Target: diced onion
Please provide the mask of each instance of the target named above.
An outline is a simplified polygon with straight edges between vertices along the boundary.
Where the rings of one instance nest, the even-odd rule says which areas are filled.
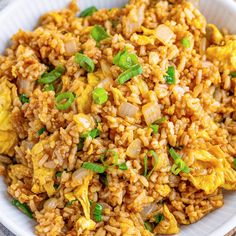
[[[158,208],[157,203],[155,202],[153,203],[151,203],[143,208],[142,213],[141,211],[141,216],[143,220],[146,220],[151,213],[156,211]]]
[[[73,186],[81,185],[83,181],[84,178],[89,174],[89,170],[82,168],[78,169],[72,174],[72,182]]]
[[[44,204],[44,208],[48,210],[53,209],[55,209],[57,207],[58,201],[56,198],[51,198],[47,200]]]
[[[149,125],[153,123],[161,117],[161,112],[159,104],[158,104],[154,102],[152,102],[145,104],[142,108],[142,112],[146,123],[148,124],[146,125]]]
[[[118,109],[118,115],[124,118],[129,117],[135,117],[135,116],[137,113],[139,109],[139,108],[132,104],[127,102],[125,102],[121,104]]]
[[[72,55],[76,53],[77,51],[77,47],[75,39],[72,39],[66,42],[65,43],[64,45],[66,53],[69,55]]]
[[[126,153],[126,155],[132,158],[137,158],[141,151],[141,140],[137,138],[138,139],[136,139],[133,141],[131,143],[128,147]]]
[[[167,26],[163,24],[159,25],[156,29],[156,36],[162,43],[166,45],[167,44],[168,44],[175,35],[171,29]]]

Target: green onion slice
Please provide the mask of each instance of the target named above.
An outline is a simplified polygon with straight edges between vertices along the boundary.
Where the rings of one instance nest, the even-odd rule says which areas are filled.
[[[14,199],[11,201],[14,206],[15,206],[20,210],[26,215],[30,218],[33,218],[33,214],[31,210],[30,209],[27,204],[24,204],[19,201],[15,199]]]
[[[80,13],[79,17],[85,17],[93,15],[93,13],[97,11],[97,8],[94,6],[90,6],[92,7],[89,7],[84,10]]]
[[[159,125],[155,124],[151,124],[150,127],[153,131],[153,134],[157,134],[159,129]]]
[[[81,53],[76,53],[75,56],[75,62],[78,64],[88,72],[90,72],[90,73],[94,71],[95,67],[95,65],[93,61],[88,57],[85,55]]]
[[[79,140],[79,144],[77,146],[77,151],[82,151],[83,149],[84,144],[85,140],[85,139],[80,137]]]
[[[62,175],[62,171],[58,171],[57,173],[56,171],[56,177],[61,177]]]
[[[116,55],[113,60],[113,63],[123,69],[128,69],[132,66],[138,64],[138,58],[136,54],[134,54],[128,53],[127,49],[123,49],[125,50],[121,51],[117,54]]]
[[[73,103],[75,98],[73,93],[71,92],[66,92],[62,93],[56,96],[56,106],[58,110],[65,110],[69,108],[72,104]],[[60,103],[64,100],[66,100],[66,102],[62,103]]]
[[[44,127],[40,129],[39,129],[37,133],[39,136],[44,133],[45,130],[46,132],[46,128]]]
[[[25,94],[21,94],[19,98],[22,103],[22,104],[27,103],[29,103],[29,99]]]
[[[236,71],[234,71],[230,73],[230,75],[232,78],[236,78]]]
[[[55,91],[55,88],[53,84],[46,84],[43,89],[43,92],[51,91]]]
[[[109,37],[109,36],[106,31],[103,27],[99,25],[95,25],[92,29],[91,34],[92,38],[97,42],[99,43],[101,41]]]
[[[164,215],[160,213],[154,216],[155,222],[155,223],[159,224],[163,219],[164,221]]]
[[[169,66],[165,76],[164,77],[165,80],[167,84],[174,84],[176,83],[175,72],[175,67],[173,66]]]
[[[101,204],[97,203],[96,203],[93,213],[94,218],[96,222],[101,222],[102,220],[102,214],[103,208]]]
[[[128,170],[128,166],[127,166],[126,162],[123,163],[118,165],[119,169],[122,170]]]
[[[89,162],[84,162],[82,166],[82,167],[86,169],[91,170],[97,173],[104,173],[106,169],[106,167],[101,165]]]
[[[145,156],[144,159],[144,176],[148,178],[150,177],[155,169],[158,162],[158,157],[155,151],[153,150],[149,150]],[[154,159],[154,165],[151,171],[148,174],[148,155],[151,155]]]
[[[75,200],[69,201],[66,203],[66,206],[71,206],[72,205],[77,201],[78,201],[76,198]]]
[[[47,72],[43,73],[40,79],[38,79],[38,83],[43,84],[50,84],[55,81],[63,75],[65,71],[65,67],[61,65],[58,65],[56,68],[49,72]]]
[[[99,129],[97,128],[93,129],[91,131],[83,133],[81,136],[81,138],[86,139],[87,137],[91,137],[93,139],[97,137],[99,137],[100,133]]]
[[[118,78],[118,82],[119,84],[123,84],[132,78],[132,77],[142,74],[143,71],[141,65],[137,64],[138,65],[134,65],[132,66],[127,70],[120,74]]]
[[[181,40],[181,44],[182,44],[184,48],[189,48],[191,46],[190,43],[190,42],[189,38],[184,38]]]
[[[234,158],[234,167],[236,170],[236,158]]]
[[[154,123],[159,125],[163,123],[167,120],[167,117],[165,116],[155,121]]]
[[[92,93],[92,95],[94,103],[101,105],[105,103],[108,99],[108,95],[107,91],[103,88],[95,88]]]
[[[171,148],[170,147],[169,152],[174,161],[174,163],[172,167],[171,168],[172,173],[176,175],[178,175],[181,171],[185,173],[189,173],[191,171],[189,167],[186,164],[181,158],[178,153],[177,154],[173,148]]]
[[[155,228],[154,224],[147,221],[146,222],[145,220],[144,225],[147,231],[148,230],[149,232],[153,232],[154,226]]]

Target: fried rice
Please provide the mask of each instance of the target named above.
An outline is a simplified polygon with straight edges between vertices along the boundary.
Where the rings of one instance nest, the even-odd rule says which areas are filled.
[[[35,229],[35,235],[105,235],[144,235],[175,234],[179,232],[182,225],[192,224],[214,210],[221,207],[224,201],[222,190],[236,190],[236,79],[236,36],[230,35],[226,29],[220,30],[214,25],[208,24],[195,5],[183,0],[174,1],[132,0],[122,8],[105,9],[97,10],[94,6],[78,16],[79,9],[74,1],[66,9],[47,13],[42,16],[35,30],[31,32],[19,30],[12,38],[11,45],[0,58],[0,173],[4,176],[13,205],[37,222]]]

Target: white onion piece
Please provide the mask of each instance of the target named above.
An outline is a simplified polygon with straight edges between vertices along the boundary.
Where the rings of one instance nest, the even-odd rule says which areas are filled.
[[[128,147],[126,151],[126,155],[132,158],[137,158],[141,151],[141,140],[137,138],[138,139],[133,140]]]
[[[129,117],[135,117],[135,116],[137,113],[139,109],[138,107],[132,104],[127,102],[124,102],[119,106],[118,111],[118,115],[124,118]]]
[[[72,185],[75,186],[81,185],[83,183],[83,179],[89,174],[89,170],[82,168],[78,169],[72,174]]]
[[[148,103],[143,106],[142,107],[142,111],[145,121],[147,124],[148,125],[149,125],[154,122],[161,117],[161,112],[159,104],[155,102],[150,102]]]
[[[97,87],[107,89],[105,90],[109,90],[113,83],[113,79],[109,77],[108,77],[104,79],[100,81],[100,82],[97,86]]]
[[[47,200],[44,204],[44,208],[48,210],[53,209],[55,209],[57,207],[58,201],[56,198],[51,198]]]
[[[156,29],[156,36],[158,39],[159,40],[164,44],[165,44],[165,45],[169,43],[172,38],[174,38],[175,35],[171,29],[167,26],[163,24],[159,25]]]
[[[72,55],[77,52],[77,47],[75,39],[72,39],[64,43],[65,50],[68,55]]]
[[[17,80],[17,84],[19,89],[19,93],[22,94],[26,94],[27,96],[31,95],[32,91],[34,90],[35,82],[36,81],[31,81],[27,79],[23,79],[19,78]]]
[[[155,203],[151,203],[143,208],[142,212],[140,214],[143,220],[146,220],[148,216],[149,215],[153,212],[157,210],[158,208],[157,203],[156,205],[156,201]]]

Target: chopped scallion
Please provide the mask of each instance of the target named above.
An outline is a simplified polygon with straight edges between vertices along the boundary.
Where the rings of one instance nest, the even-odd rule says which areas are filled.
[[[236,170],[236,158],[234,158],[234,167]]]
[[[177,154],[173,148],[171,148],[170,147],[169,152],[174,161],[174,163],[172,167],[171,168],[172,173],[176,175],[178,175],[181,171],[185,173],[189,173],[191,171],[189,167],[186,164],[181,158],[178,153]]]
[[[63,75],[65,71],[65,67],[61,65],[58,65],[56,68],[49,72],[47,72],[43,73],[40,79],[38,79],[38,83],[45,84],[50,84],[55,81]]]
[[[29,103],[29,99],[25,94],[21,94],[19,98],[22,103],[24,104],[25,103]]]
[[[100,173],[99,176],[99,181],[105,186],[109,185],[108,184],[108,180],[107,175],[104,171],[104,173]]]
[[[66,203],[66,206],[71,206],[72,205],[77,201],[78,201],[76,198],[75,200],[69,201]]]
[[[40,129],[39,129],[37,133],[39,136],[44,133],[45,130],[46,132],[46,128],[44,127]]]
[[[181,40],[181,44],[182,44],[184,48],[189,48],[190,46],[190,42],[189,38],[184,38]]]
[[[100,133],[99,129],[95,128],[96,129],[91,130],[88,135],[93,139],[97,138],[98,136],[99,138]]]
[[[123,163],[118,165],[119,169],[122,170],[128,170],[128,166],[127,166],[126,162]]]
[[[55,91],[54,85],[52,84],[46,84],[43,89],[43,92],[54,91]]]
[[[27,204],[24,204],[17,200],[18,199],[13,199],[12,202],[12,204],[18,208],[20,210],[26,215],[30,218],[33,218],[33,214],[31,210],[30,209]]]
[[[56,177],[61,177],[62,175],[62,171],[58,171],[57,173],[56,171]]]
[[[163,220],[164,220],[164,215],[160,213],[154,216],[155,222],[157,225]]]
[[[93,15],[93,13],[97,11],[97,8],[94,6],[90,6],[92,7],[89,7],[82,11],[79,16],[81,17],[85,17]]]
[[[236,78],[236,71],[234,71],[230,73],[230,75],[232,78]]]
[[[159,125],[155,124],[151,124],[150,127],[153,131],[153,134],[157,134],[159,129]]]
[[[154,224],[147,221],[146,222],[145,220],[144,225],[147,231],[148,230],[149,232],[153,232],[154,226]]]
[[[132,66],[127,70],[120,74],[118,78],[118,82],[119,84],[123,84],[132,78],[138,75],[142,74],[143,71],[141,65],[137,64],[138,65],[134,65]]]
[[[102,220],[102,214],[103,208],[101,204],[97,203],[96,203],[93,213],[94,218],[96,222],[101,222]]]
[[[109,36],[106,31],[103,27],[99,25],[95,25],[92,29],[91,34],[92,38],[97,42],[99,43],[101,41],[109,37]]]
[[[150,177],[155,169],[158,162],[158,157],[155,151],[153,150],[149,150],[145,156],[144,159],[144,176],[148,178]],[[151,155],[154,159],[154,165],[150,172],[148,174],[148,155]]]
[[[165,80],[167,84],[174,84],[176,83],[175,72],[175,67],[173,66],[169,66],[165,76],[164,77]]]
[[[90,72],[90,73],[94,71],[95,67],[95,64],[94,63],[90,58],[85,55],[81,53],[76,53],[75,56],[75,62],[78,64],[84,69],[88,72]]]
[[[132,66],[138,64],[138,58],[136,54],[128,53],[128,52],[125,48],[122,52],[121,50],[118,54],[116,54],[113,60],[113,63],[123,69],[128,69]]]
[[[163,123],[167,120],[167,117],[165,116],[155,121],[154,123],[159,125]]]
[[[106,167],[101,165],[89,162],[84,162],[82,166],[83,168],[91,170],[95,172],[96,173],[104,173],[106,171]]]
[[[79,144],[78,142],[77,149],[78,151],[82,151],[83,149],[84,144],[85,140],[85,139],[80,137],[79,140]]]
[[[103,88],[95,88],[92,93],[92,95],[94,103],[101,105],[103,104],[108,100],[108,96],[107,91]]]
[[[62,93],[56,96],[56,106],[58,110],[65,110],[69,108],[72,104],[74,101],[75,97],[73,93],[71,92],[66,92]],[[64,100],[66,100],[66,102],[62,103],[60,103]]]

